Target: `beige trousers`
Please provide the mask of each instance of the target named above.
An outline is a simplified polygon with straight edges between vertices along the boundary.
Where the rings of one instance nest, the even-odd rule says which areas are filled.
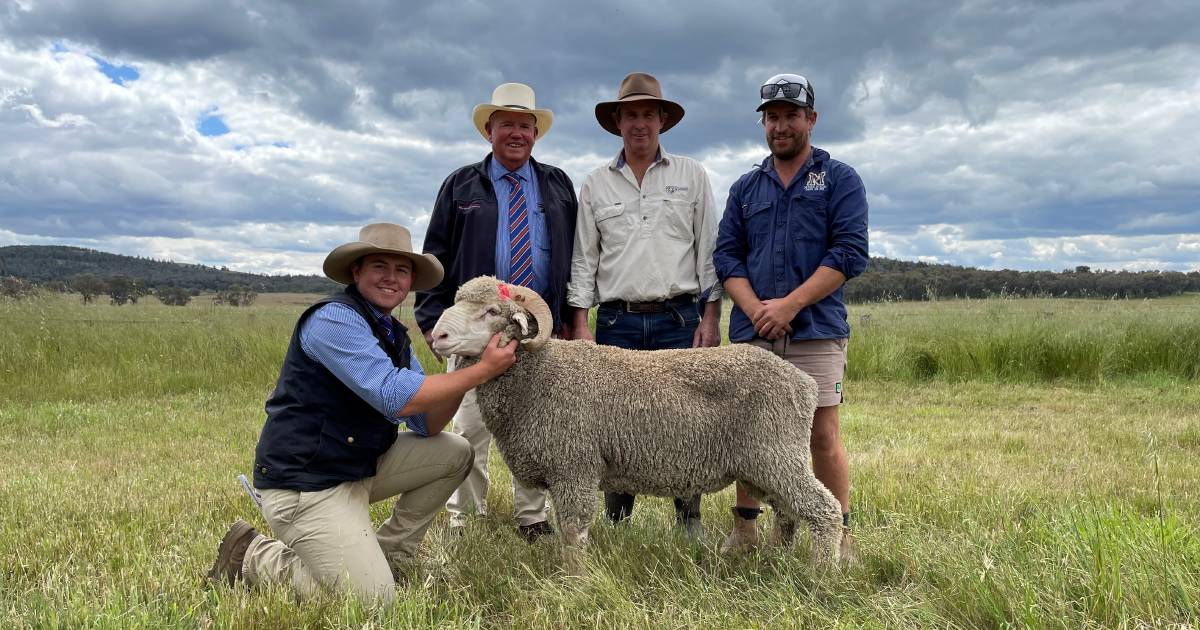
[[[390,602],[396,594],[390,565],[413,558],[430,524],[448,496],[466,476],[472,460],[469,444],[457,435],[442,433],[427,438],[401,431],[394,445],[378,459],[376,476],[314,492],[273,489],[262,490],[263,514],[277,538],[257,537],[249,547],[243,564],[243,576],[252,585],[281,583],[290,584],[302,599],[324,588],[349,591],[361,597]],[[378,529],[374,529],[368,505],[400,494],[389,517]]]
[[[453,419],[453,433],[460,435],[468,441],[473,451],[473,464],[467,477],[450,497],[446,504],[452,527],[463,526],[470,515],[486,515],[486,501],[489,485],[488,464],[492,435],[485,426],[477,405],[475,389],[466,393]],[[519,525],[530,525],[548,520],[547,494],[544,490],[528,488],[513,479],[513,504],[514,516]],[[454,360],[452,357],[447,366],[448,370],[454,370]]]

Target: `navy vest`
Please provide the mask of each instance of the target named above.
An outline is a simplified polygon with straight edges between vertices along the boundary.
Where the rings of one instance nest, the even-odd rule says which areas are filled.
[[[397,436],[398,426],[382,417],[379,411],[364,401],[325,367],[305,354],[301,347],[300,332],[302,325],[313,312],[325,304],[338,303],[351,307],[367,321],[380,345],[398,368],[410,368],[411,348],[407,330],[397,323],[395,346],[386,342],[386,332],[354,285],[349,285],[343,293],[332,295],[313,304],[300,317],[294,329],[275,390],[266,403],[267,418],[255,451],[254,486],[260,489],[287,489],[301,491],[317,491],[375,475],[377,459],[392,446]]]

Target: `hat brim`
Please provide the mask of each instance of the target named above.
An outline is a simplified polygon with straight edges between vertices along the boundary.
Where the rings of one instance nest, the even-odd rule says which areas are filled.
[[[783,102],[792,104],[802,108],[812,108],[813,106],[806,102],[801,100],[783,97],[776,98],[773,98],[763,102],[757,107],[756,111],[760,112],[769,105],[776,102]]]
[[[396,249],[382,248],[367,242],[357,241],[337,246],[326,258],[323,264],[323,271],[327,277],[343,285],[348,285],[354,282],[353,275],[350,268],[353,261],[370,254],[393,254],[405,256],[412,261],[415,276],[410,291],[423,291],[431,289],[439,285],[444,277],[444,269],[435,256]]]
[[[685,115],[684,107],[675,102],[647,95],[634,95],[618,101],[602,102],[596,105],[595,114],[598,122],[602,128],[614,135],[620,136],[621,134],[614,114],[618,107],[623,104],[642,101],[657,101],[667,113],[667,118],[659,132],[660,134],[666,132],[676,125]]]
[[[485,127],[492,114],[497,111],[504,111],[518,113],[530,114],[534,116],[538,133],[535,139],[539,139],[547,134],[553,123],[553,113],[546,109],[528,109],[517,107],[500,106],[488,104],[476,105],[473,111],[473,122],[479,132],[484,139],[490,142],[491,139]]]

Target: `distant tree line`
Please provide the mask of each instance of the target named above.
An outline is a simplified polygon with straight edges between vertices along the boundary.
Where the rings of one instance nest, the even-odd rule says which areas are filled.
[[[64,246],[0,246],[0,296],[19,298],[31,294],[36,286],[49,291],[75,291],[86,304],[106,294],[112,304],[136,303],[139,298],[153,293],[163,304],[184,305],[201,292],[217,293],[215,303],[242,306],[252,304],[259,293],[290,292],[327,294],[339,289],[339,285],[321,276],[265,276],[203,266],[151,260]],[[1093,271],[1085,265],[1059,272],[1039,271],[985,270],[955,266],[877,258],[871,260],[865,273],[845,285],[846,300],[856,302],[1000,297],[1150,298],[1200,291],[1200,272],[1142,271]]]
[[[201,292],[210,293],[225,290],[234,285],[242,285],[257,293],[297,292],[326,294],[338,289],[339,285],[320,275],[263,275],[232,271],[227,269],[127,256],[68,246],[0,246],[0,277],[11,276],[38,286],[62,289],[61,283],[69,283],[77,276],[89,274],[105,282],[118,275],[137,280],[148,291],[158,292],[161,288],[174,287],[189,291],[193,296]],[[105,294],[105,290],[98,290],[93,295]]]
[[[896,300],[925,300],[955,298],[1022,297],[1127,298],[1151,298],[1200,291],[1200,272],[1146,271],[1093,271],[1085,265],[1060,272],[1040,271],[984,270],[947,265],[935,265],[874,258],[869,264],[867,272],[849,282],[845,290],[846,300],[853,302]]]

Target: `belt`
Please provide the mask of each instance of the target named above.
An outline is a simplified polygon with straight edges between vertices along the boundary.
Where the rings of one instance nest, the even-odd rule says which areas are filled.
[[[620,300],[607,301],[600,304],[600,306],[632,313],[658,313],[667,311],[669,307],[686,305],[695,303],[697,296],[692,294],[683,294],[664,300],[657,301],[635,302]]]

